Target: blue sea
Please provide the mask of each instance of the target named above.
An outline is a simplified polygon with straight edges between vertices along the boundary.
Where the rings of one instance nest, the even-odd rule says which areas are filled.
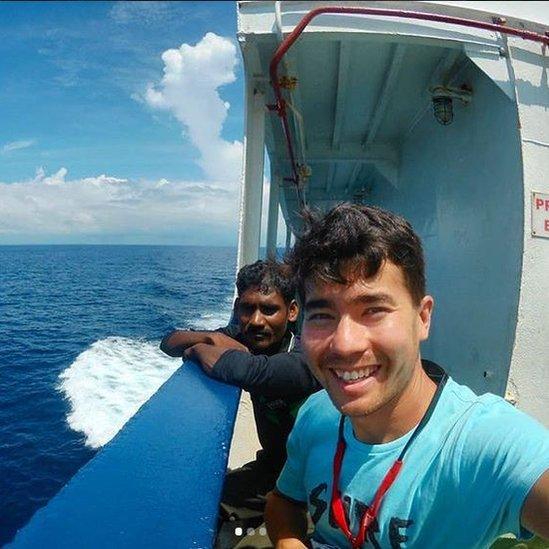
[[[230,316],[237,251],[231,248],[162,246],[0,246],[0,547],[8,542],[38,508],[44,505],[102,445],[109,441],[135,412],[180,365],[180,359],[168,358],[157,349],[161,336],[174,327],[214,328],[227,322]]]

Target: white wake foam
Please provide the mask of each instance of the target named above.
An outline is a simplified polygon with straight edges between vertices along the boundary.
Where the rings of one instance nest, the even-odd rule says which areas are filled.
[[[194,323],[194,328],[200,330],[214,330],[220,327],[225,326],[230,322],[233,303],[233,296],[228,296],[223,300],[218,309],[210,311],[206,311],[201,313],[199,318]]]
[[[143,403],[147,401],[181,364],[181,358],[169,358],[159,350],[158,344],[121,337],[109,337],[94,343],[77,357],[75,361],[60,375],[59,389],[70,402],[70,412],[67,417],[68,424],[73,430],[84,433],[87,446],[97,448],[109,442],[122,427],[135,413]]]

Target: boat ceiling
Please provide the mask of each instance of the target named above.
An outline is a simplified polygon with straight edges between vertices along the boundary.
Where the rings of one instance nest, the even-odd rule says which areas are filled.
[[[287,75],[297,77],[297,86],[291,94],[286,94],[291,104],[292,135],[298,162],[308,167],[311,174],[303,188],[307,203],[326,207],[343,200],[359,200],[368,193],[373,185],[391,184],[397,187],[401,145],[421,118],[430,109],[429,84],[440,67],[446,67],[445,75],[459,70],[463,61],[458,50],[435,48],[423,45],[404,45],[389,41],[352,40],[342,36],[328,38],[305,36],[289,56]],[[266,144],[271,164],[272,176],[280,178],[283,190],[283,205],[290,215],[299,208],[293,182],[287,180],[293,174],[280,119],[275,112],[267,114]],[[257,44],[261,66],[268,68],[277,40]],[[274,97],[268,90],[268,101],[274,104]]]
[[[432,88],[437,85],[458,86],[471,64],[465,48],[474,48],[498,57],[499,48],[494,45],[495,33],[454,27],[448,32],[448,25],[358,16],[324,15],[311,23],[286,55],[279,67],[279,76],[295,80],[296,88],[282,90],[288,103],[290,126],[298,164],[306,166],[310,174],[302,188],[306,202],[323,208],[343,200],[362,201],[374,185],[399,185],[398,178],[401,148],[422,118],[432,112]],[[239,32],[248,82],[264,90],[268,105],[276,101],[269,81],[269,65],[279,44],[310,9],[331,4],[324,2],[256,2],[239,2]],[[266,144],[271,166],[271,177],[278,180],[282,188],[281,205],[285,218],[294,230],[298,225],[296,212],[300,209],[294,182],[289,181],[292,171],[280,118],[272,109],[267,115]],[[345,3],[345,5],[379,6],[387,2]],[[410,9],[410,3],[392,2],[390,7]],[[445,8],[434,6],[439,13]]]

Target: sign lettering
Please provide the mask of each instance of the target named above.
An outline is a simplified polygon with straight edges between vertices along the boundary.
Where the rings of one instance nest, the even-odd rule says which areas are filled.
[[[531,226],[532,236],[538,237],[549,238],[549,193],[532,192],[532,205]]]

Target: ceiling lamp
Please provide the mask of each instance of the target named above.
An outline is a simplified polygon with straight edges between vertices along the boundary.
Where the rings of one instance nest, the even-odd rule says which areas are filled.
[[[460,101],[464,104],[468,104],[470,102],[472,94],[472,90],[466,86],[462,86],[461,89],[443,86],[435,86],[431,91],[434,117],[441,125],[448,125],[452,123],[454,115],[453,108],[453,100],[456,99]]]

